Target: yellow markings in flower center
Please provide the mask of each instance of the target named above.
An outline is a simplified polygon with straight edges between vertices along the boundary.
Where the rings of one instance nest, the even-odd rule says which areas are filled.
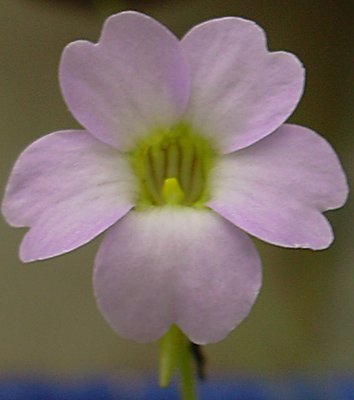
[[[209,141],[191,130],[186,124],[180,123],[168,129],[156,129],[141,140],[130,154],[133,170],[139,181],[138,196],[136,203],[136,209],[144,209],[151,206],[178,205],[201,207],[209,199],[208,186],[208,176],[217,154]]]

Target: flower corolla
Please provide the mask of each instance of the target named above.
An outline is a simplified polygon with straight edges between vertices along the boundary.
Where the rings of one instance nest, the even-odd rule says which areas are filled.
[[[121,336],[139,341],[153,341],[162,336],[175,323],[191,341],[201,344],[221,340],[248,315],[261,286],[261,263],[254,245],[246,233],[278,246],[323,249],[329,246],[333,238],[332,228],[321,212],[342,206],[348,193],[343,171],[335,153],[326,141],[310,129],[284,123],[295,108],[303,92],[304,68],[297,58],[288,52],[268,52],[264,31],[254,23],[241,18],[231,17],[212,20],[194,27],[180,41],[163,26],[148,16],[135,12],[125,12],[108,17],[98,43],[75,41],[67,46],[62,55],[59,72],[60,84],[66,104],[83,129],[54,132],[34,142],[20,156],[13,169],[5,193],[2,211],[10,225],[30,227],[20,246],[20,258],[25,262],[44,259],[72,251],[105,231],[95,262],[93,285],[99,309],[110,324]]]

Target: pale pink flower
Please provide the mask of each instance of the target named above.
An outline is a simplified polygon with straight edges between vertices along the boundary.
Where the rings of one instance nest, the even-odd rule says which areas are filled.
[[[180,41],[164,27],[150,17],[134,12],[125,12],[109,17],[105,24],[98,45],[83,40],[68,44],[62,56],[59,75],[64,98],[71,112],[84,128],[51,133],[30,145],[18,159],[11,174],[3,203],[3,214],[10,225],[30,227],[21,244],[20,257],[25,262],[44,259],[68,252],[84,244],[105,231],[95,263],[94,288],[99,308],[111,326],[122,336],[140,341],[151,341],[161,337],[173,322],[195,343],[206,343],[221,340],[247,316],[261,287],[261,265],[256,249],[245,232],[270,243],[282,246],[324,249],[333,241],[333,232],[322,212],[342,206],[347,196],[345,176],[335,153],[326,141],[308,128],[284,123],[296,106],[303,92],[304,69],[296,57],[286,52],[268,52],[264,31],[251,21],[232,17],[213,20],[197,25]]]

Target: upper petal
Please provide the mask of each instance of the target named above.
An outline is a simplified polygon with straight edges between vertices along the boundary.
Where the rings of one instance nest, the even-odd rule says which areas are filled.
[[[247,146],[266,136],[282,124],[294,110],[303,92],[304,78],[304,70],[298,59],[290,53],[282,52],[269,52],[266,47],[266,38],[263,30],[253,22],[240,18],[228,17],[205,22],[192,29],[182,40],[182,47],[191,67],[191,92],[187,115],[187,119],[202,133],[214,139],[223,152],[227,153]]]
[[[289,247],[301,247],[318,249],[327,248],[333,239],[333,235],[330,225],[321,212],[343,206],[348,192],[345,176],[335,152],[326,141],[310,129],[293,125],[284,125],[268,137],[247,148],[223,157],[213,172],[211,177],[212,197],[208,205],[214,210],[244,230],[257,237],[273,244]]]
[[[85,41],[73,42],[66,47],[63,53],[60,66],[60,82],[64,98],[74,116],[85,127],[97,138],[122,150],[130,148],[138,136],[144,134],[146,130],[156,125],[173,124],[185,110],[189,92],[189,76],[186,63],[181,53],[177,38],[161,24],[146,15],[131,11],[110,16],[104,25],[99,43],[95,44]]]
[[[133,206],[135,182],[125,158],[116,150],[100,142],[84,131],[61,131],[46,136],[33,143],[21,154],[12,171],[5,192],[2,211],[7,221],[14,226],[30,226],[31,228],[25,236],[21,245],[20,255],[23,262],[47,258],[67,252],[89,241],[115,222]]]
[[[139,341],[153,341],[163,335],[172,323],[176,323],[193,342],[198,343],[214,342],[223,338],[248,315],[258,293],[261,283],[261,269],[259,257],[250,239],[236,227],[209,210],[198,210],[186,207],[169,207],[165,206],[142,212],[132,211],[121,220],[106,233],[98,253],[95,265],[94,288],[99,308],[112,327],[122,336]]]

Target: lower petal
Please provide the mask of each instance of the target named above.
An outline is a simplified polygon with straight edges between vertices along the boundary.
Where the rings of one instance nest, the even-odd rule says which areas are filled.
[[[114,330],[123,337],[144,342],[156,340],[164,334],[172,323],[177,324],[192,341],[200,344],[221,340],[247,316],[258,294],[261,284],[261,265],[257,252],[249,238],[233,225],[209,210],[200,210],[184,207],[170,207],[166,206],[142,212],[132,211],[115,225],[106,233],[96,259],[94,278],[94,287],[98,305],[102,313]]]

